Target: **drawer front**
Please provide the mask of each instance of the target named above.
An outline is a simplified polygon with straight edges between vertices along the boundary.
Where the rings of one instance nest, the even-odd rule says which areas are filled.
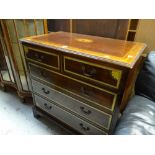
[[[50,53],[43,51],[37,49],[24,47],[26,58],[27,58],[36,62],[37,63],[53,68],[57,70],[60,70],[59,54],[54,53]]]
[[[83,120],[68,112],[56,105],[55,104],[54,102],[50,102],[36,95],[34,95],[36,104],[37,106],[51,115],[55,117],[60,120],[66,124],[67,124],[76,130],[83,134],[98,134],[96,135],[102,134],[106,134],[105,132],[99,129],[87,122]]]
[[[64,56],[63,59],[64,64],[63,67],[64,73],[65,73],[76,76],[78,77],[76,78],[81,77],[87,79],[92,80],[101,84],[107,85],[114,88],[119,88],[120,82],[122,75],[122,71],[117,69],[112,68],[104,66],[103,66],[89,62],[85,61],[70,57],[66,56]]]
[[[54,85],[66,90],[67,91],[76,95],[79,97],[84,99],[94,104],[96,104],[105,108],[113,112],[117,97],[117,94],[111,92],[100,88],[98,87],[93,86],[89,84],[84,83],[84,82],[69,78],[70,77],[65,77],[55,72],[56,73],[47,70],[43,68],[37,66],[33,64],[29,64],[30,72],[32,76],[36,76],[35,77],[46,81],[46,82],[54,84]]]
[[[112,116],[109,114],[107,114],[98,110],[83,103],[58,91],[47,86],[37,81],[33,80],[32,79],[32,84],[33,90],[34,92],[44,96],[45,97],[49,98],[49,99],[54,101],[54,102],[58,103],[68,109],[73,111],[89,120],[94,122],[95,123],[108,130],[110,127],[111,120]]]

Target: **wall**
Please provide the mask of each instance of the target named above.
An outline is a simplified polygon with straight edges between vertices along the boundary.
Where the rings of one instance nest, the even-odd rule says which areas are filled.
[[[146,43],[147,45],[147,49],[146,47],[145,53],[146,53],[153,50],[155,51],[155,19],[142,19],[140,20],[139,21],[139,22],[135,38],[135,41],[142,42]]]

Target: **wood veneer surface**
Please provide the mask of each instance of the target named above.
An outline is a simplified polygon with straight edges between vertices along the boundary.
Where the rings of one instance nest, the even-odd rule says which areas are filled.
[[[72,33],[64,32],[57,32],[53,33],[50,33],[46,35],[28,37],[20,41],[26,42],[30,42],[34,44],[43,45],[50,47],[58,48],[63,51],[77,54],[82,55],[101,60],[109,61],[124,66],[132,68],[135,63],[142,53],[146,46],[146,44],[142,43],[125,41],[123,40],[113,39],[101,37]]]

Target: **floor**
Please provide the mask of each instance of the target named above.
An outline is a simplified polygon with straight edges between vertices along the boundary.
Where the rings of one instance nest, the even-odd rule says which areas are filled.
[[[55,122],[52,122],[43,118],[41,118],[37,119],[33,117],[32,106],[32,104],[26,104],[22,103],[16,94],[9,92],[5,92],[0,89],[0,135],[67,135],[71,133],[66,129],[57,125]]]

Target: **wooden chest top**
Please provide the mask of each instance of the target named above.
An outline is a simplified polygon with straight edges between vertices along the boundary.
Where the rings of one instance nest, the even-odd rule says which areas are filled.
[[[55,33],[51,33],[38,36],[33,36],[22,39],[21,42],[25,43],[29,43],[50,48],[57,49],[64,52],[75,54],[88,57],[102,61],[104,61],[116,64],[127,67],[132,68],[146,47],[146,44],[142,43],[126,41],[122,40],[113,39],[100,37],[87,35],[78,34],[74,33],[62,32],[53,32]]]

